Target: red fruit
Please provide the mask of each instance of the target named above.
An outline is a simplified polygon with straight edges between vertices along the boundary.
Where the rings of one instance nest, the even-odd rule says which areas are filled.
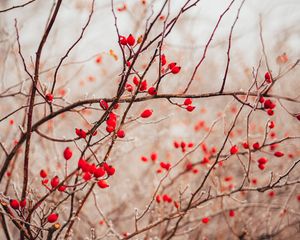
[[[266,158],[262,157],[259,159],[258,158],[258,163],[261,164],[266,164],[268,161]]]
[[[300,122],[300,114],[296,114],[295,116]]]
[[[185,98],[184,105],[186,105],[187,106],[192,104],[192,99],[191,98],[187,98],[186,100]]]
[[[157,153],[153,152],[150,157],[153,162],[155,162],[157,159]]]
[[[297,197],[297,199],[300,203],[300,193]]]
[[[135,43],[135,39],[132,35],[131,33],[127,38],[127,44],[131,46],[133,46]]]
[[[202,223],[207,224],[209,222],[209,218],[207,217],[203,218],[202,219]]]
[[[19,209],[20,205],[18,200],[14,199],[11,199],[10,202],[10,206],[14,209]]]
[[[276,107],[276,103],[275,105],[270,99],[267,99],[264,103],[264,108],[267,109],[274,109]]]
[[[278,151],[274,153],[274,156],[279,157],[285,156],[284,155],[284,153],[283,153],[279,151]]]
[[[166,194],[165,193],[162,197],[164,202],[172,202],[172,198],[170,197]]]
[[[151,109],[145,109],[140,115],[140,117],[145,118],[147,118],[151,116],[153,112],[153,110]]]
[[[175,148],[179,148],[180,145],[178,145],[180,144],[176,141],[173,142]]]
[[[264,97],[260,97],[259,101],[260,103],[264,103],[265,100]]]
[[[40,182],[44,185],[45,185],[50,181],[48,179],[44,179]]]
[[[97,183],[99,187],[103,189],[109,187],[109,186],[106,182],[105,180],[99,180]]]
[[[158,94],[157,93],[156,88],[155,87],[151,87],[148,89],[148,93],[153,96],[154,95]]]
[[[179,73],[181,69],[182,68],[178,66],[174,66],[171,70],[172,73],[175,74]]]
[[[265,165],[264,164],[260,164],[258,165],[259,169],[264,170],[265,169]]]
[[[259,143],[257,142],[253,144],[253,148],[256,150],[258,150],[260,147]]]
[[[164,54],[162,54],[161,57],[161,65],[164,66],[165,65],[167,61],[166,62],[166,58]]]
[[[274,121],[271,121],[271,123],[270,121],[268,125],[270,129],[272,129],[276,126],[275,125]]]
[[[230,217],[234,217],[235,215],[235,214],[234,210],[229,210],[229,215]]]
[[[265,79],[267,83],[271,83],[272,82],[271,75],[269,72],[266,72],[265,75]]]
[[[195,108],[195,106],[194,106],[189,105],[189,107],[188,105],[186,109],[188,112],[192,112]]]
[[[116,124],[116,119],[114,118],[110,118],[112,117],[108,118],[108,121],[107,119],[106,124],[114,129],[115,129],[117,122]]]
[[[84,167],[87,163],[84,159],[80,158],[78,161],[78,168],[79,168],[83,169]]]
[[[122,36],[119,36],[119,41],[121,45],[127,45],[127,42],[126,37]]]
[[[103,110],[107,110],[108,108],[108,103],[104,100],[100,100],[100,106]]]
[[[143,156],[142,155],[141,159],[143,162],[147,162],[148,161],[147,157]]]
[[[238,147],[235,145],[231,147],[230,152],[232,155],[237,153],[238,151]]]
[[[176,66],[176,64],[177,63],[173,62],[168,65],[168,66],[170,70]]]
[[[101,177],[105,175],[105,171],[102,167],[98,167],[95,171],[94,173],[94,177],[97,178]]]
[[[193,168],[193,164],[189,162],[188,162],[186,166],[186,170],[189,171],[191,171]]]
[[[188,147],[191,148],[195,145],[193,144],[195,143],[191,142],[189,144],[188,142]]]
[[[88,181],[92,178],[90,173],[89,172],[85,172],[83,176],[83,179],[86,181]]]
[[[63,155],[64,155],[65,160],[69,160],[72,156],[73,153],[72,152],[70,148],[68,146],[64,151]]]
[[[59,178],[60,177],[56,176],[52,178],[50,183],[52,187],[53,188],[57,187],[59,184]]]
[[[95,174],[93,173],[95,172],[97,168],[95,164],[91,164],[93,165],[90,165],[88,172],[91,174]]]
[[[58,191],[63,192],[65,191],[67,187],[63,185],[59,187],[58,190]]]
[[[45,97],[47,101],[47,102],[51,103],[53,100],[53,95],[51,93],[47,93],[45,96]]]
[[[81,138],[86,138],[86,132],[84,130],[80,129],[77,129],[76,127],[75,131],[76,135]]]
[[[124,131],[120,129],[119,131],[118,129],[117,136],[120,138],[124,138],[125,136],[125,132]]]
[[[246,141],[245,143],[244,141],[243,146],[245,149],[249,149],[249,145]]]
[[[159,203],[161,202],[160,196],[158,194],[156,197],[156,202]]]
[[[26,199],[22,199],[24,200],[20,201],[20,206],[21,208],[25,208],[25,207],[27,203]]]
[[[47,172],[45,170],[41,170],[40,173],[40,177],[42,178],[46,178],[47,176]]]
[[[115,129],[115,128],[111,126],[107,126],[106,129],[107,132],[110,133],[114,131]]]
[[[58,217],[58,214],[54,213],[53,213],[49,215],[47,219],[47,220],[49,223],[53,223],[57,221]]]
[[[125,88],[128,92],[132,92],[133,90],[133,86],[131,84],[127,83],[125,87]]]
[[[138,86],[140,81],[139,80],[136,76],[133,78],[133,83],[137,86]]]
[[[145,80],[143,81],[142,82],[139,89],[141,91],[146,91],[147,89],[147,81]]]
[[[111,176],[115,174],[115,168],[110,165],[109,166],[104,164],[105,165],[103,165],[106,172],[108,176]]]
[[[270,191],[268,194],[270,198],[271,196],[271,198],[275,196],[275,192],[274,191]]]
[[[269,116],[273,116],[274,115],[274,111],[272,109],[268,109],[267,112],[267,113]]]
[[[162,168],[168,171],[171,167],[171,164],[169,163],[161,162],[160,164],[161,168]]]

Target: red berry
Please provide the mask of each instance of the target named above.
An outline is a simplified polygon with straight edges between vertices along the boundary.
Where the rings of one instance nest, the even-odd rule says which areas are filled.
[[[262,170],[266,169],[265,168],[265,165],[263,164],[259,164],[258,167]]]
[[[271,123],[270,121],[268,125],[270,129],[272,129],[276,126],[275,125],[274,121],[271,121]]]
[[[49,215],[47,219],[47,220],[49,223],[53,223],[57,221],[58,217],[58,214],[54,213],[53,213]]]
[[[267,113],[269,116],[273,116],[274,115],[274,111],[272,109],[268,109],[267,112]]]
[[[53,188],[57,187],[59,184],[59,178],[60,177],[56,176],[52,178],[50,183],[52,187]]]
[[[105,175],[105,171],[102,167],[98,167],[95,171],[94,173],[94,177],[97,178],[101,177]]]
[[[231,147],[230,152],[232,155],[238,153],[238,147],[235,145]]]
[[[127,44],[131,46],[133,46],[135,43],[135,39],[132,35],[131,33],[127,38]]]
[[[271,75],[269,72],[266,72],[265,75],[265,79],[267,83],[271,83],[272,82]]]
[[[133,83],[137,86],[138,86],[140,81],[139,80],[136,76],[133,78]]]
[[[142,82],[139,89],[141,91],[146,91],[147,89],[147,81],[145,80],[143,81]]]
[[[161,57],[161,65],[164,66],[165,65],[167,61],[166,62],[166,58],[164,54],[162,54]]]
[[[168,66],[170,70],[176,66],[176,63],[175,62],[171,62]]]
[[[190,105],[186,107],[186,109],[188,112],[192,112],[195,108],[195,106],[192,106]]]
[[[105,180],[99,180],[97,183],[99,187],[103,189],[109,187],[109,186],[106,182]]]
[[[157,153],[153,152],[150,157],[153,162],[155,162],[157,159]]]
[[[81,138],[86,138],[86,132],[84,130],[80,129],[77,129],[76,127],[75,131],[76,135]]]
[[[111,126],[107,126],[106,129],[107,132],[110,133],[114,131],[115,129],[115,128]]]
[[[10,206],[14,209],[19,209],[20,205],[18,200],[14,199],[10,200]]]
[[[89,172],[85,172],[83,176],[83,178],[85,181],[89,181],[92,177],[90,173]]]
[[[274,156],[279,157],[285,156],[284,155],[284,153],[283,153],[279,151],[278,151],[274,153]]]
[[[122,36],[119,36],[119,41],[121,45],[127,45],[127,42],[126,37]]]
[[[258,159],[258,163],[261,164],[265,164],[269,161],[264,157],[262,157]]]
[[[179,73],[181,69],[182,68],[178,66],[174,66],[171,70],[172,73],[175,74]]]
[[[154,95],[158,94],[157,93],[156,88],[155,87],[151,87],[148,89],[148,93],[153,96]]]
[[[47,172],[45,170],[41,170],[40,173],[40,177],[42,178],[46,178],[47,176]]]
[[[244,141],[243,146],[245,149],[249,149],[249,145],[246,141],[245,143]]]
[[[128,92],[132,92],[133,90],[133,86],[131,84],[127,83],[125,87],[125,88]]]
[[[235,215],[235,214],[234,210],[229,210],[229,215],[230,217],[234,217]]]
[[[264,97],[260,97],[259,100],[260,103],[264,103],[265,100]]]
[[[209,218],[207,217],[203,218],[202,219],[202,223],[207,224],[209,222]]]
[[[25,207],[27,203],[26,199],[24,199],[20,201],[20,206],[21,208],[25,208]]]
[[[65,191],[67,187],[63,185],[59,187],[58,190],[58,191],[63,192]]]
[[[156,197],[156,202],[159,203],[161,202],[160,196],[158,194]],[[300,201],[300,200],[299,199],[299,201]]]
[[[187,98],[186,100],[185,98],[184,105],[186,105],[187,106],[192,104],[192,99],[191,98]]]
[[[151,116],[153,112],[153,110],[151,109],[145,109],[140,115],[140,117],[145,118],[147,118]]]
[[[45,97],[47,101],[47,102],[51,103],[53,100],[53,95],[51,93],[47,93],[45,96]]]
[[[260,147],[259,143],[257,142],[253,144],[253,148],[256,150],[258,150]]]
[[[124,131],[120,129],[119,131],[118,129],[117,136],[120,138],[124,138],[125,136],[125,132]]]
[[[100,100],[100,106],[103,110],[107,110],[108,108],[108,103],[104,100]]]
[[[68,146],[64,151],[63,155],[64,155],[65,160],[69,160],[72,156],[73,154],[70,148]]]
[[[110,165],[108,165],[104,164],[103,166],[108,176],[111,176],[115,174],[115,168]]]

